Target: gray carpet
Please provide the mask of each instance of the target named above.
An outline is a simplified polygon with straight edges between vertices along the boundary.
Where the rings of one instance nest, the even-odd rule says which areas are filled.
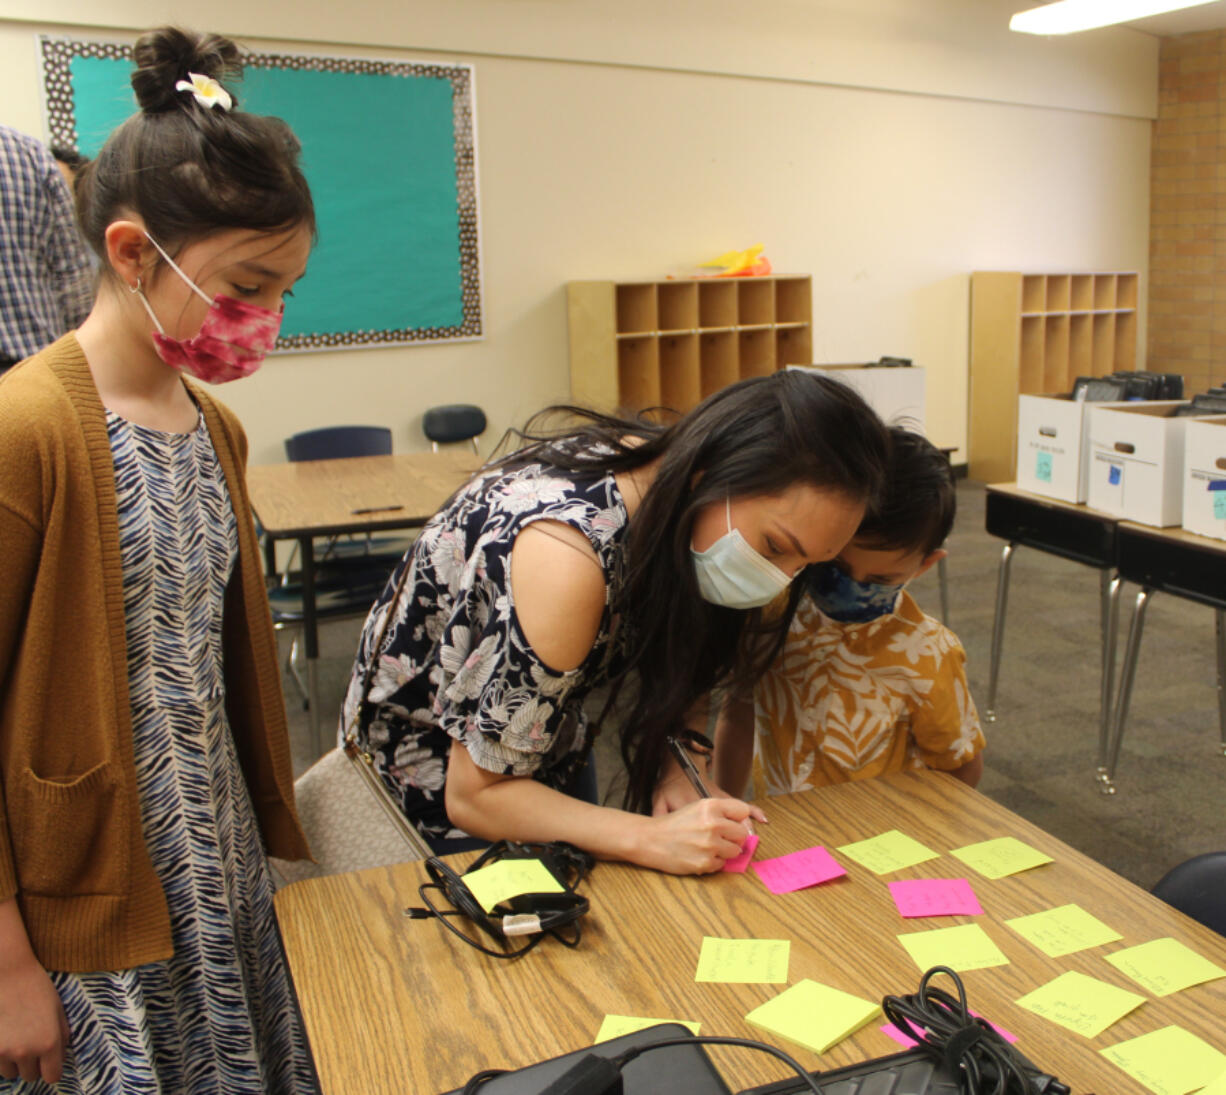
[[[1210,609],[1159,594],[1149,606],[1128,727],[1117,772],[1118,794],[1101,796],[1094,781],[1097,751],[1099,676],[1099,572],[1025,548],[1015,554],[995,722],[985,726],[988,746],[982,792],[1139,885],[1149,888],[1169,867],[1199,852],[1226,849],[1226,756],[1221,756],[1215,676],[1214,618]],[[983,713],[998,565],[1002,543],[983,531],[983,485],[963,480],[959,486],[959,517],[949,544],[950,623],[967,649],[971,690]],[[334,727],[361,620],[328,622],[321,631],[320,712],[329,728]],[[286,696],[298,770],[312,759],[306,717],[296,687],[286,678]],[[938,614],[936,569],[917,581],[912,590],[928,612]],[[602,784],[616,783],[615,752],[606,740],[600,750]],[[1121,647],[1136,588],[1124,588]]]

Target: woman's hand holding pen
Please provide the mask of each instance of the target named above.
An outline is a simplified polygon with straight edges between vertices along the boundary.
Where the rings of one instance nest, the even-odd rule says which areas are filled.
[[[657,817],[676,811],[705,797],[716,798],[735,798],[711,781],[709,772],[704,776],[692,759],[691,755],[677,738],[669,738],[669,747],[653,797],[652,814]],[[749,806],[749,813],[745,821],[745,828],[751,835],[754,831],[753,821],[769,822],[765,814],[758,806]],[[682,766],[688,760],[688,766]]]
[[[641,865],[674,874],[705,874],[720,870],[726,861],[739,854],[746,838],[746,824],[754,808],[739,800],[722,796],[694,800],[682,808],[641,820],[646,825],[639,851],[629,858]]]

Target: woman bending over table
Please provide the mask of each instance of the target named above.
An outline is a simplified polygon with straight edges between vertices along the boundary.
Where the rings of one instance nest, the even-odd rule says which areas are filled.
[[[485,467],[433,517],[395,571],[364,625],[340,726],[359,725],[387,788],[440,854],[492,840],[568,841],[596,855],[679,874],[712,872],[739,852],[757,808],[722,794],[671,811],[660,788],[679,774],[665,743],[713,687],[752,681],[773,658],[791,613],[766,623],[760,610],[784,590],[803,565],[832,559],[849,540],[881,483],[889,439],[874,412],[847,386],[812,373],[787,371],[730,385],[669,426],[570,410],[579,421],[561,433],[526,432],[526,447]],[[581,705],[591,690],[612,685],[598,726],[628,684],[620,744],[629,775],[624,811],[599,805],[583,785],[594,734]],[[361,690],[372,659],[376,660],[366,703]]]

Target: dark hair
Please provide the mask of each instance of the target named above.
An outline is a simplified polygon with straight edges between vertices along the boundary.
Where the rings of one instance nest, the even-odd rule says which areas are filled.
[[[656,473],[627,532],[624,572],[612,585],[610,611],[618,615],[626,664],[599,719],[606,719],[628,674],[636,670],[637,690],[621,732],[621,751],[629,772],[626,806],[640,810],[648,806],[664,754],[664,738],[679,727],[693,702],[719,684],[751,682],[773,660],[791,614],[764,623],[762,610],[742,612],[711,604],[701,597],[691,555],[692,528],[699,511],[726,498],[777,493],[801,483],[870,503],[884,479],[888,447],[886,429],[862,398],[847,386],[815,373],[783,371],[764,377],[745,380],[718,391],[669,426],[643,419],[629,421],[571,407],[549,409],[578,416],[583,424],[551,437],[537,432],[539,416],[519,435],[533,444],[506,459],[506,464],[539,460],[575,473],[618,472],[659,460]]]
[[[82,168],[90,161],[77,150],[58,145],[50,145],[50,151],[55,160],[70,168],[74,173]]]
[[[888,470],[884,487],[875,504],[870,507],[855,536],[856,542],[875,549],[919,551],[926,555],[939,548],[949,535],[956,514],[956,497],[950,465],[946,456],[920,433],[894,424],[889,429],[891,446]]]
[[[126,210],[139,215],[154,239],[173,255],[183,243],[224,229],[243,228],[270,232],[304,226],[314,233],[316,220],[308,184],[298,165],[299,143],[283,120],[239,111],[236,97],[230,111],[198,103],[191,93],[175,89],[192,72],[221,81],[236,79],[241,71],[239,48],[227,38],[165,27],[143,34],[134,45],[135,69],[130,79],[141,110],[115,129],[98,155],[83,168],[76,186],[79,221],[87,243],[106,260],[105,229]]]

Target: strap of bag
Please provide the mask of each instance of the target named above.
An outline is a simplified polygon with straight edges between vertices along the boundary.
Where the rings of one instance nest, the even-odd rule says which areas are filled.
[[[346,728],[344,741],[347,749],[352,745],[370,761],[368,744],[363,738],[360,726],[362,712],[367,702],[375,671],[384,646],[389,628],[412,565],[408,560],[404,560],[402,569],[391,600],[388,605],[384,620],[377,639],[372,648],[364,674],[360,696],[349,724]]]
[[[361,714],[366,705],[375,670],[412,563],[406,560],[389,605],[378,637],[372,649],[363,679],[361,693],[352,718],[346,730],[342,749],[395,829],[417,858],[423,859],[432,855],[433,851],[415,826],[404,815],[392,798],[378,773],[374,769],[374,760],[360,730]]]

